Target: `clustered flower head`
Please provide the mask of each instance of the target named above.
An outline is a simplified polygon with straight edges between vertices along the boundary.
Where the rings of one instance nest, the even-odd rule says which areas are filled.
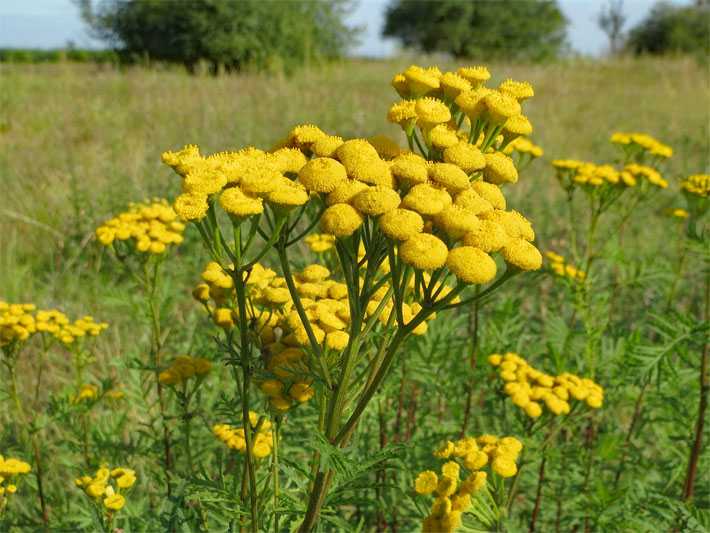
[[[556,275],[569,278],[573,280],[581,280],[585,278],[585,273],[581,270],[578,269],[567,263],[564,257],[552,251],[547,251],[546,255],[550,261],[550,268]]]
[[[209,360],[200,357],[192,358],[188,355],[181,355],[172,362],[171,367],[161,372],[158,376],[158,381],[161,385],[168,386],[172,386],[185,381],[195,376],[198,379],[202,379],[211,371],[211,364]]]
[[[489,463],[492,471],[504,478],[513,477],[517,472],[517,458],[523,447],[521,443],[513,437],[504,437],[499,439],[493,435],[483,435],[477,438],[467,437],[456,442],[448,441],[435,450],[433,455],[438,459],[449,461],[442,465],[440,476],[435,471],[428,470],[420,473],[415,480],[414,489],[418,494],[427,495],[435,493],[436,497],[430,509],[430,513],[423,521],[423,532],[453,532],[461,521],[461,516],[472,504],[471,495],[486,485],[487,472],[481,470]],[[471,473],[460,484],[461,467]]]
[[[249,333],[260,348],[262,354],[263,368],[258,369],[252,377],[275,409],[286,410],[296,403],[304,403],[313,397],[311,364],[307,352],[311,345],[307,330],[296,308],[284,278],[256,263],[246,279],[247,312],[251,325]],[[328,278],[332,275],[326,267],[312,263],[293,276],[295,287],[317,343],[331,351],[340,351],[346,348],[350,340],[351,317],[347,286]],[[235,326],[239,314],[232,277],[215,262],[208,265],[202,275],[203,282],[193,292],[194,297],[204,304],[216,326],[228,329]],[[366,307],[366,318],[371,317],[379,311],[378,321],[386,325],[391,313],[395,313],[393,297],[387,295],[390,286],[386,284],[373,293]],[[409,322],[419,310],[418,304],[403,302],[402,309],[405,321]],[[424,322],[413,330],[413,334],[424,334],[428,325]],[[451,288],[441,287],[441,298],[450,292]],[[407,290],[411,292],[415,286],[413,279]],[[360,260],[364,259],[364,249],[360,249]],[[386,260],[380,268],[388,269]]]
[[[55,335],[63,344],[71,344],[77,339],[83,338],[88,335],[93,337],[97,336],[109,326],[104,322],[99,323],[95,322],[93,316],[87,315],[79,319],[75,320],[73,324],[68,323],[64,324],[60,330]]]
[[[533,129],[526,117],[520,114],[520,104],[534,94],[530,84],[508,80],[494,91],[480,85],[491,76],[484,67],[462,68],[456,74],[412,66],[392,81],[395,88],[407,99],[391,108],[387,120],[398,123],[409,133],[418,124],[430,150],[426,158],[401,148],[387,136],[347,140],[327,134],[314,125],[299,125],[267,152],[251,147],[235,153],[225,152],[204,157],[196,146],[186,146],[182,151],[163,153],[163,161],[183,177],[183,192],[172,205],[182,220],[199,222],[218,203],[238,223],[263,212],[268,204],[278,217],[310,201],[326,204],[320,221],[323,232],[335,238],[347,238],[357,231],[368,216],[386,236],[398,242],[398,251],[403,262],[419,270],[434,270],[446,267],[463,283],[485,284],[496,275],[496,266],[490,254],[500,252],[505,261],[522,270],[540,269],[542,257],[531,241],[535,240],[530,222],[517,212],[507,210],[499,185],[518,181],[518,172],[512,159],[499,150]],[[328,249],[332,241],[314,236],[308,243],[314,251]],[[520,143],[521,150],[537,153],[535,149]],[[467,119],[471,131],[458,130]],[[502,144],[495,140],[502,133]]]
[[[688,195],[695,195],[707,199],[710,195],[710,174],[697,174],[685,177],[681,179],[681,190]]]
[[[0,300],[0,346],[9,344],[14,341],[25,341],[33,334],[40,332],[48,332],[65,344],[69,344],[79,337],[83,337],[87,335],[95,336],[109,326],[105,323],[95,323],[92,316],[85,316],[77,320],[72,324],[65,314],[57,310],[37,310],[36,306],[30,303],[16,304],[10,304]]]
[[[237,223],[264,212],[265,203],[277,214],[285,214],[309,201],[308,189],[294,179],[308,160],[303,151],[308,151],[312,143],[324,134],[316,126],[301,126],[294,129],[288,138],[268,152],[251,147],[235,152],[221,152],[206,157],[200,154],[198,147],[191,145],[178,152],[164,152],[162,161],[182,177],[182,194],[173,201],[173,208],[180,218],[188,222],[199,221],[205,217],[209,208],[217,199],[220,206]]]
[[[241,452],[246,453],[246,444],[244,430],[243,428],[232,429],[228,424],[219,424],[212,427],[212,431],[215,436],[228,447]],[[272,424],[267,420],[263,420],[258,432],[252,434],[254,445],[253,453],[256,457],[261,458],[268,456],[271,452],[273,448],[273,433],[271,430]],[[250,411],[249,416],[252,430],[255,431],[259,423],[259,417],[256,412]]]
[[[75,484],[94,502],[98,505],[100,500],[103,505],[103,509],[108,512],[121,510],[125,503],[125,496],[121,493],[125,493],[135,483],[136,479],[134,470],[127,468],[116,468],[112,470],[103,467],[96,471],[94,477],[88,476],[84,476],[75,479]]]
[[[503,390],[515,405],[524,409],[526,414],[531,418],[536,418],[542,414],[542,403],[555,415],[568,414],[571,409],[569,401],[573,399],[579,401],[584,400],[588,407],[595,409],[601,408],[603,401],[603,388],[588,378],[580,378],[574,374],[566,373],[553,377],[537,370],[531,366],[521,357],[513,352],[505,354],[491,354],[488,358],[489,363],[497,368],[499,378],[505,381]]]
[[[576,187],[581,187],[587,195],[611,193],[612,197],[628,188],[633,188],[643,195],[655,187],[663,189],[668,187],[668,183],[662,176],[658,170],[651,165],[671,156],[673,152],[671,148],[664,145],[647,135],[637,134],[617,134],[612,135],[611,142],[624,148],[625,156],[623,169],[619,170],[608,164],[598,165],[573,159],[561,159],[553,160],[552,164],[556,172],[556,177],[564,189],[571,193]]]
[[[0,456],[0,498],[6,497],[10,494],[14,494],[17,490],[17,483],[21,480],[20,476],[27,474],[31,468],[30,464],[21,460],[14,458],[5,459],[1,454]]]
[[[646,152],[651,155],[661,158],[668,158],[672,156],[673,152],[672,148],[658,141],[649,135],[636,133],[614,133],[611,137],[610,141],[616,145],[621,147],[630,152]]]
[[[133,240],[137,251],[159,254],[164,252],[168,246],[179,243],[183,241],[182,233],[185,228],[185,224],[178,220],[176,213],[166,200],[160,199],[152,202],[130,205],[128,211],[121,213],[116,217],[106,222],[95,230],[97,238],[101,244],[109,246],[115,240],[124,241]]]

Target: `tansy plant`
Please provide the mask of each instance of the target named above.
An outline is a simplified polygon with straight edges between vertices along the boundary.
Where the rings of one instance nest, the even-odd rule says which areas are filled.
[[[170,435],[166,420],[166,404],[162,385],[157,378],[162,366],[162,355],[169,330],[164,324],[166,317],[161,314],[163,307],[163,294],[162,285],[166,260],[176,245],[183,241],[182,231],[186,228],[171,206],[163,199],[158,198],[138,204],[130,204],[128,210],[109,220],[95,230],[99,243],[109,249],[124,269],[141,287],[151,326],[151,344],[149,361],[147,367],[155,374],[155,388],[161,415],[164,449],[164,466],[168,497],[172,490],[169,473],[173,468]]]
[[[483,435],[477,438],[471,437],[462,438],[456,442],[448,441],[435,450],[433,454],[436,459],[447,461],[441,467],[441,474],[431,470],[422,471],[415,479],[414,490],[419,495],[436,495],[429,509],[429,513],[423,520],[422,532],[426,533],[453,532],[463,525],[466,530],[499,531],[507,513],[506,508],[507,495],[504,480],[516,476],[518,456],[523,449],[522,443],[512,436],[499,439],[493,435]],[[488,464],[491,470],[491,478],[484,469]]]
[[[118,513],[124,506],[126,501],[125,497],[136,481],[135,471],[128,468],[116,468],[112,470],[102,466],[93,477],[85,476],[75,479],[76,486],[82,489],[90,502],[92,511],[99,523],[104,527],[106,532],[114,532],[113,525]]]
[[[257,433],[270,410],[279,425],[283,413],[313,398],[321,414],[318,428],[333,447],[346,447],[364,410],[386,377],[404,342],[412,335],[426,333],[428,319],[487,296],[520,271],[539,269],[542,260],[531,224],[520,213],[508,209],[500,186],[519,181],[515,162],[501,151],[533,130],[520,105],[534,94],[530,84],[508,80],[495,90],[482,86],[490,75],[484,67],[464,68],[454,73],[411,66],[391,82],[404,100],[391,106],[387,119],[403,127],[408,150],[386,136],[347,140],[326,133],[313,125],[298,126],[267,152],[252,147],[204,156],[195,145],[163,154],[163,161],[182,178],[182,193],[172,202],[176,214],[198,228],[211,259],[194,294],[204,305],[212,321],[224,331],[218,341],[232,369],[236,396],[240,399],[244,448],[244,525],[255,531],[266,526],[259,519],[267,514],[257,484]],[[315,451],[302,531],[314,530],[335,471]],[[335,260],[331,269],[315,263],[294,273],[291,260],[300,256],[301,241],[320,253],[333,246]],[[273,250],[278,257],[278,273],[260,263]],[[251,410],[264,413],[252,424]],[[262,390],[262,396],[252,394],[252,383]],[[470,286],[483,286],[482,290],[468,293]],[[274,512],[274,526],[278,529],[278,515]]]
[[[22,426],[27,442],[31,444],[34,450],[38,491],[44,524],[48,525],[48,512],[44,496],[40,448],[38,434],[42,428],[38,426],[38,416],[27,416],[25,403],[26,395],[19,392],[16,368],[21,352],[33,338],[39,337],[40,349],[35,398],[41,386],[43,361],[51,345],[58,341],[72,353],[71,361],[77,372],[77,387],[81,390],[81,377],[84,369],[93,359],[93,340],[108,324],[94,322],[92,316],[86,316],[73,322],[63,313],[57,310],[40,310],[33,303],[13,304],[0,301],[0,342],[1,360],[6,369],[9,380],[9,396],[14,400],[17,416]],[[35,404],[35,413],[39,411]]]
[[[2,524],[8,511],[10,501],[14,498],[17,491],[17,484],[21,481],[22,477],[31,470],[30,464],[19,459],[15,458],[4,459],[0,454],[0,524]]]

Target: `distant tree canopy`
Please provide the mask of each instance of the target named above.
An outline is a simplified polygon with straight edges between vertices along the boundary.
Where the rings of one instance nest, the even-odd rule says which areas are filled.
[[[95,7],[90,0],[75,0],[81,9],[82,15],[97,37],[111,44],[121,55],[124,60],[136,59],[147,56],[151,59],[182,63],[190,68],[205,60],[215,69],[240,70],[246,68],[263,69],[278,65],[288,70],[310,61],[316,62],[339,57],[354,39],[355,31],[345,26],[342,20],[348,9],[349,0],[295,0],[273,1],[251,0],[101,0]]]
[[[383,31],[384,36],[397,38],[402,44],[428,53],[437,52],[449,53],[458,58],[541,60],[556,56],[564,44],[566,22],[554,0],[498,0],[494,1],[480,0],[393,0],[386,10],[386,22]]]
[[[637,54],[644,53],[658,54],[677,53],[696,53],[706,57],[710,51],[710,0],[699,0],[688,6],[676,6],[663,2],[656,4],[647,17],[629,32],[628,45],[630,50]]]

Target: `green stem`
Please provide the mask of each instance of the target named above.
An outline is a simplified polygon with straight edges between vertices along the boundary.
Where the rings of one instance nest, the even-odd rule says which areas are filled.
[[[246,447],[247,466],[249,482],[252,522],[252,530],[258,533],[258,518],[256,480],[256,469],[253,451],[253,443],[251,430],[249,397],[250,389],[249,359],[251,350],[248,342],[245,286],[241,267],[236,267],[233,278],[237,296],[239,315],[240,343],[243,388],[241,397],[242,403],[242,413]]]

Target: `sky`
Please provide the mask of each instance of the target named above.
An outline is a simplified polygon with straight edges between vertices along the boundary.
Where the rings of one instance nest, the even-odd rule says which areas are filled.
[[[75,5],[69,0],[0,0],[0,47],[29,48],[59,48],[71,41],[79,48],[101,48],[102,44],[91,39]],[[569,22],[567,29],[569,41],[573,50],[584,55],[598,56],[608,51],[608,40],[595,23],[596,14],[606,5],[606,1],[594,0],[558,0],[562,11]],[[360,44],[351,51],[351,55],[381,58],[397,53],[397,43],[379,36],[384,22],[384,12],[389,0],[358,0],[346,23],[366,28],[360,36]],[[624,0],[624,11],[627,15],[626,30],[632,27],[646,16],[656,0]],[[681,0],[673,0],[673,3],[688,3]]]

